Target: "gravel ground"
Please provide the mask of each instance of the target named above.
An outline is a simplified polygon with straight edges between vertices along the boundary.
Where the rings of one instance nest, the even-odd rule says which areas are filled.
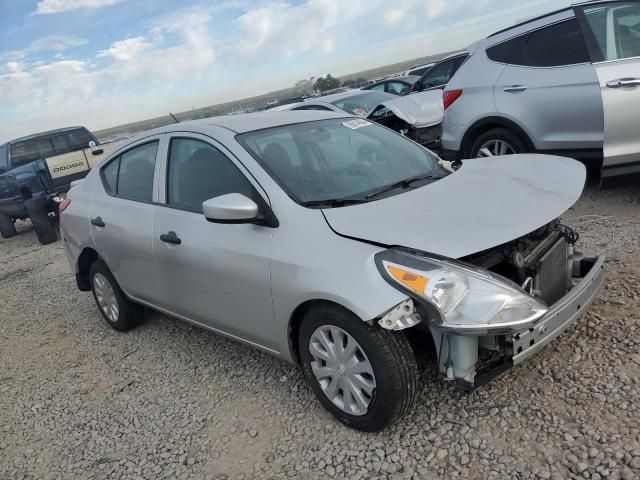
[[[304,383],[299,370],[252,349],[152,312],[144,326],[125,334],[114,332],[102,321],[90,295],[77,291],[60,242],[41,248],[29,223],[19,223],[20,236],[0,243],[0,479],[156,479],[380,478],[391,479],[473,478],[563,479],[568,478],[620,478],[627,480],[640,477],[640,231],[640,187],[620,188],[601,192],[591,187],[565,219],[582,230],[581,245],[585,251],[604,251],[608,256],[608,281],[603,294],[582,320],[538,355],[470,396],[437,379],[428,364],[421,369],[422,385],[415,409],[396,425],[380,434],[363,434],[341,426],[324,411]]]

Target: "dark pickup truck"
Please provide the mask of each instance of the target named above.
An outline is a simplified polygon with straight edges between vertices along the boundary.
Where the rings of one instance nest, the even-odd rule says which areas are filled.
[[[105,155],[103,146],[98,147],[99,143],[95,136],[84,127],[69,127],[23,137],[0,145],[0,233],[3,238],[9,238],[16,235],[15,220],[30,218],[40,243],[47,244],[56,241],[57,235],[55,220],[57,213],[57,205],[71,186],[72,181],[83,179],[92,167]]]

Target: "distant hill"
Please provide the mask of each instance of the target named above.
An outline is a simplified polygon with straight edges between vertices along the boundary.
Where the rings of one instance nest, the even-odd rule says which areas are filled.
[[[232,101],[173,114],[181,121],[185,121],[223,115],[237,110],[264,105],[269,102],[276,100],[281,100],[293,96],[295,88],[290,88],[271,92],[261,95]],[[414,59],[337,77],[342,81],[359,78],[376,79],[389,75],[406,71],[412,67],[437,61],[447,55],[446,53]],[[102,140],[111,139],[133,134],[174,123],[174,119],[168,115],[112,127],[94,132],[97,137]]]

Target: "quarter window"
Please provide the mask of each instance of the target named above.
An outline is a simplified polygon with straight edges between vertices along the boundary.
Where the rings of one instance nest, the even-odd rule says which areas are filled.
[[[196,212],[202,212],[202,205],[206,200],[223,195],[233,193],[239,193],[251,198],[255,198],[254,189],[246,178],[230,160],[221,151],[207,143],[199,140],[186,138],[176,138],[171,141],[168,169],[167,203],[171,206]]]
[[[594,61],[608,61],[636,57],[640,56],[640,5],[636,2],[630,3],[617,2],[611,4],[588,6],[582,8],[587,25],[595,41],[594,51]]]
[[[148,202],[152,202],[153,184],[156,157],[159,141],[154,141],[134,148],[124,153],[114,160],[108,163],[102,170],[102,176],[105,187],[111,194],[133,200]]]

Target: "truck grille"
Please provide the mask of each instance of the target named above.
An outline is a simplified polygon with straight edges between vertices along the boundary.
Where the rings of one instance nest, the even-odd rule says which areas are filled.
[[[559,238],[553,245],[539,260],[539,269],[537,274],[534,279],[534,287],[540,294],[541,299],[545,301],[550,306],[564,296],[568,290],[568,245],[565,238]]]

